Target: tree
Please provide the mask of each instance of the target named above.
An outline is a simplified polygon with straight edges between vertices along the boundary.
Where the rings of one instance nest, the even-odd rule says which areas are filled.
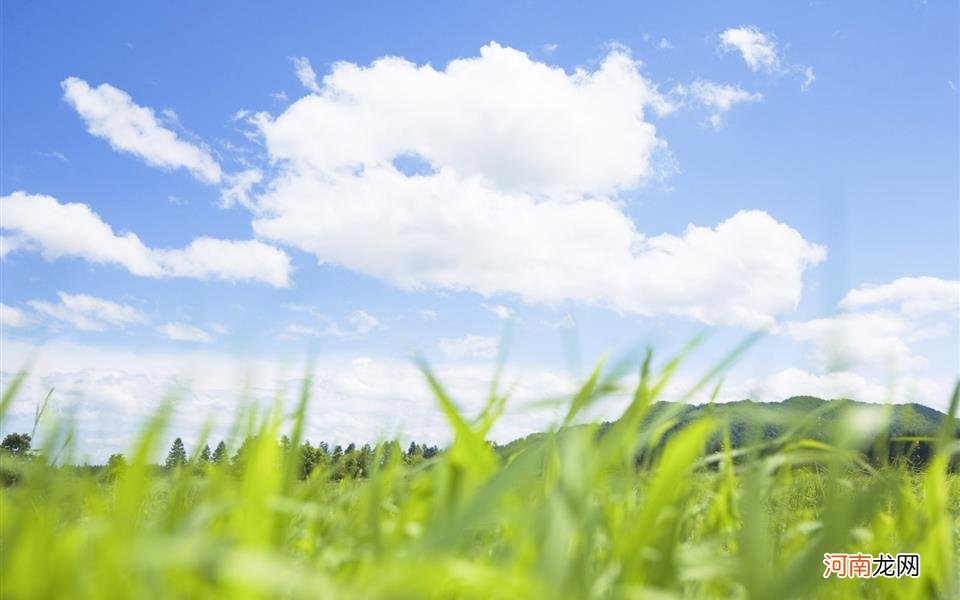
[[[127,466],[126,460],[123,454],[120,453],[116,453],[109,456],[107,463],[107,468],[111,470],[118,470],[123,468]]]
[[[127,463],[123,454],[117,453],[111,455],[108,459],[105,472],[107,479],[112,481],[117,479],[127,467]]]
[[[211,451],[208,444],[205,445],[200,454],[199,459],[202,463],[210,463],[212,459],[211,455]]]
[[[227,449],[224,441],[221,440],[215,449],[212,458],[212,463],[220,464],[224,462],[227,458]]]
[[[3,450],[15,455],[24,455],[28,454],[31,448],[31,435],[24,433],[11,433],[6,436],[0,444]]]
[[[169,452],[164,466],[168,469],[176,468],[184,465],[187,460],[185,449],[182,440],[178,437],[174,441]]]

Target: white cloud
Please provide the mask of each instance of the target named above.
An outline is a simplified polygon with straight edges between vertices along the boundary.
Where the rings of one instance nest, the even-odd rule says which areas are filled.
[[[48,261],[70,256],[98,263],[116,264],[139,276],[156,277],[185,277],[234,281],[247,280],[263,281],[279,287],[286,286],[289,280],[290,258],[280,250],[256,240],[235,241],[200,237],[182,249],[155,249],[145,246],[134,233],[118,234],[86,205],[77,203],[59,203],[55,198],[44,195],[32,195],[19,191],[0,199],[4,217],[2,227],[9,232],[14,248],[38,250]]]
[[[875,367],[896,373],[921,370],[927,366],[927,359],[916,352],[915,345],[920,342],[956,334],[960,315],[960,282],[944,280],[933,277],[905,277],[883,285],[865,285],[848,292],[840,302],[841,312],[835,316],[786,324],[785,331],[795,339],[812,343],[828,366],[844,368],[852,366]]]
[[[137,309],[129,305],[117,303],[93,296],[82,294],[70,294],[59,290],[60,303],[55,303],[39,300],[33,300],[26,303],[37,313],[70,325],[82,331],[101,331],[110,326],[122,327],[129,324],[142,323],[147,321],[146,317]]]
[[[187,324],[176,322],[172,322],[163,325],[157,328],[157,332],[165,338],[177,341],[184,341],[202,343],[213,343],[214,337],[207,332],[197,327]]]
[[[673,107],[639,71],[639,64],[622,50],[611,51],[596,71],[579,70],[572,73],[531,60],[525,53],[492,43],[481,50],[481,57],[453,61],[442,71],[394,57],[381,58],[367,67],[339,62],[324,79],[321,93],[300,99],[275,120],[262,113],[257,118],[273,159],[287,162],[299,171],[310,168],[326,173],[387,165],[399,155],[417,155],[434,167],[455,171],[460,179],[483,177],[502,190],[534,193],[601,194],[632,187],[654,175],[653,155],[665,146],[650,123],[644,119],[645,108],[667,114]]]
[[[226,334],[229,330],[226,325],[219,322],[209,322],[208,325],[209,329],[220,335]]]
[[[559,44],[555,43],[548,43],[543,45],[543,51],[545,55],[550,56],[559,48]]]
[[[751,93],[737,86],[726,84],[720,84],[703,80],[697,80],[688,86],[677,86],[676,93],[682,96],[689,96],[712,112],[707,122],[716,129],[722,125],[724,114],[737,104],[758,102],[763,99],[763,95],[759,93]]]
[[[570,313],[565,313],[562,317],[555,321],[541,320],[539,324],[552,329],[572,329],[576,327],[576,323],[573,317]]]
[[[22,310],[4,303],[0,303],[0,326],[5,327],[16,328],[23,327],[31,323],[31,318]]]
[[[355,332],[359,334],[367,333],[380,326],[379,320],[364,310],[357,310],[350,313],[347,318],[348,323],[353,327]]]
[[[238,173],[226,175],[227,186],[221,190],[221,206],[228,208],[237,204],[247,207],[251,207],[252,203],[250,197],[250,192],[253,186],[260,183],[263,178],[262,173],[256,169],[249,169]]]
[[[7,236],[0,235],[0,259],[6,258],[7,254],[20,248],[21,246],[17,239]]]
[[[302,310],[308,312],[320,322],[319,326],[312,325],[292,324],[286,327],[282,337],[312,336],[316,337],[329,336],[341,338],[351,338],[360,337],[380,327],[380,321],[365,310],[355,310],[348,314],[345,320],[347,325],[342,325],[332,318],[311,307],[295,306],[289,306],[295,310]]]
[[[914,334],[913,324],[896,314],[881,312],[842,314],[838,316],[788,324],[787,331],[795,340],[812,342],[821,354],[821,358],[832,368],[844,368],[863,365],[891,368],[897,371],[904,369],[914,370],[927,364],[924,359],[913,354],[908,345],[908,337]]]
[[[501,319],[508,319],[513,317],[514,313],[513,309],[503,305],[486,305],[485,303],[484,308],[485,308],[496,316]]]
[[[779,73],[782,68],[780,55],[774,35],[764,33],[754,26],[742,26],[740,27],[727,29],[720,34],[721,49],[726,52],[735,51],[740,53],[750,70],[755,71],[765,71],[769,73]]]
[[[869,307],[892,307],[910,316],[920,316],[936,313],[950,313],[957,314],[960,310],[960,281],[953,281],[927,276],[923,277],[905,277],[883,285],[865,285],[847,293],[840,303],[841,309],[854,310]]]
[[[803,80],[801,83],[801,90],[807,92],[816,79],[814,71],[811,67],[801,67],[801,71],[803,76]]]
[[[743,58],[749,69],[754,72],[764,72],[771,75],[785,75],[789,74],[801,78],[801,91],[808,91],[816,78],[812,67],[796,64],[787,65],[782,52],[778,45],[774,34],[761,32],[756,26],[743,26],[727,29],[720,34],[720,50],[726,52],[738,52]]]
[[[55,341],[40,347],[13,340],[4,340],[4,372],[0,375],[4,388],[16,369],[30,361],[31,373],[4,420],[5,431],[30,430],[36,403],[51,387],[57,388],[47,414],[68,418],[75,427],[80,459],[104,460],[113,452],[127,452],[145,420],[157,410],[171,390],[189,388],[189,394],[172,394],[181,399],[174,412],[166,444],[179,435],[191,448],[201,430],[209,421],[215,441],[228,434],[241,399],[248,398],[272,407],[279,392],[286,402],[284,413],[288,414],[299,393],[305,366],[252,358],[243,360],[202,347],[167,353],[152,351],[140,352]],[[322,440],[334,443],[363,442],[389,436],[443,444],[451,439],[450,430],[419,369],[409,362],[380,357],[353,357],[322,355],[312,362],[314,376],[306,435],[314,444]],[[508,365],[503,378],[512,391],[506,414],[492,431],[492,439],[504,442],[547,428],[563,416],[558,409],[530,406],[530,402],[571,392],[574,387],[569,377],[542,369],[526,369]],[[488,361],[473,363],[441,363],[431,367],[466,416],[475,416],[484,405],[492,371]]]
[[[448,358],[457,359],[470,358],[491,359],[496,356],[499,345],[499,339],[494,336],[483,336],[469,334],[459,338],[445,338],[440,340],[437,345],[441,353]]]
[[[55,159],[65,164],[69,164],[70,162],[67,156],[61,152],[57,151],[51,151],[49,152],[39,152],[40,155],[46,157]]]
[[[69,77],[61,82],[65,99],[80,115],[86,123],[89,133],[107,140],[114,149],[136,155],[150,165],[169,169],[185,168],[200,180],[211,183],[218,183],[222,175],[220,166],[207,149],[179,139],[175,132],[164,127],[159,123],[153,110],[136,104],[126,92],[105,83],[93,88],[85,81],[75,77]]]
[[[455,60],[442,70],[385,57],[367,67],[339,62],[324,80],[320,93],[299,100],[275,119],[261,113],[255,119],[280,173],[255,200],[254,230],[259,237],[300,248],[316,257],[388,281],[404,289],[433,288],[474,291],[484,295],[515,294],[528,302],[554,303],[570,299],[640,314],[675,313],[712,323],[769,324],[775,315],[794,309],[799,297],[803,270],[823,259],[824,251],[763,212],[744,211],[712,228],[691,226],[681,235],[646,236],[627,215],[615,195],[660,175],[655,158],[665,145],[645,116],[647,108],[664,114],[674,108],[640,72],[640,65],[623,50],[615,47],[596,70],[568,72],[532,60],[521,52],[490,43],[477,58]],[[396,168],[392,160],[414,155],[430,166],[426,173],[408,174]]]
[[[317,76],[310,63],[306,57],[293,57],[289,60],[293,62],[297,78],[304,87],[313,93],[320,94],[321,90],[317,80]]]
[[[436,320],[438,316],[437,312],[431,309],[422,309],[420,312],[420,316],[422,320],[427,321],[431,321]]]
[[[673,49],[674,45],[666,38],[662,37],[656,45],[657,48],[661,50],[668,49]]]
[[[849,371],[840,371],[822,374],[813,373],[797,368],[789,368],[766,377],[749,379],[737,386],[739,393],[734,399],[749,397],[759,401],[779,401],[793,396],[808,395],[828,399],[845,398],[863,402],[878,403],[893,402],[897,403],[916,402],[944,411],[948,406],[951,392],[951,380],[947,378],[903,378],[884,385],[857,373]]]

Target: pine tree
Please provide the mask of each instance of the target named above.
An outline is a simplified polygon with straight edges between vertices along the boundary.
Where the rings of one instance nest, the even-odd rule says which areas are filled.
[[[227,457],[227,449],[224,441],[221,440],[215,449],[212,458],[212,462],[219,464],[224,462]]]
[[[184,446],[182,440],[178,437],[174,441],[169,452],[164,466],[168,469],[180,467],[186,463],[187,458]]]
[[[203,448],[199,457],[199,460],[204,463],[210,463],[212,459],[211,455],[211,451],[208,444],[205,444],[204,448]]]

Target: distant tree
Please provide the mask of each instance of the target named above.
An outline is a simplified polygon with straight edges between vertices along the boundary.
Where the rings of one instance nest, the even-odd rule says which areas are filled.
[[[403,458],[407,464],[417,464],[423,460],[423,452],[424,448],[412,440]]]
[[[205,463],[210,463],[212,459],[211,451],[208,444],[205,445],[200,454],[199,458],[200,462]]]
[[[225,442],[221,440],[214,450],[212,457],[212,462],[218,464],[223,463],[227,458],[227,450]]]
[[[127,467],[127,463],[124,454],[116,453],[111,455],[108,459],[105,471],[106,478],[111,481],[117,479]]]
[[[183,465],[187,462],[187,458],[185,448],[181,438],[177,437],[174,441],[169,452],[164,466],[168,469],[172,469]]]
[[[318,447],[312,447],[308,440],[301,447],[301,466],[300,479],[307,479],[315,469],[326,463],[327,457],[327,453],[325,448],[325,444],[321,443]]]
[[[107,463],[107,468],[113,470],[121,469],[126,467],[127,463],[125,458],[123,454],[119,453],[116,453],[109,456]]]
[[[28,454],[31,448],[31,435],[24,433],[11,433],[6,436],[0,444],[3,450],[15,455],[24,455]]]

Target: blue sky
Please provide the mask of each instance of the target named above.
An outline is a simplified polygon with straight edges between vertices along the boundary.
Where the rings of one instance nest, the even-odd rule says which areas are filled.
[[[232,407],[244,369],[256,364],[266,391],[314,355],[324,412],[313,425],[315,438],[371,438],[391,428],[424,437],[443,435],[409,363],[410,351],[422,352],[468,396],[480,396],[500,333],[512,330],[510,359],[524,395],[560,391],[598,357],[650,343],[666,355],[701,330],[714,334],[687,366],[691,377],[756,328],[771,332],[728,376],[726,398],[773,399],[807,393],[943,405],[957,371],[960,223],[958,176],[958,8],[953,2],[898,2],[865,8],[845,3],[698,3],[679,11],[664,3],[397,5],[288,5],[282,10],[251,3],[42,5],[9,1],[2,16],[3,371],[5,378],[33,358],[34,381],[3,430],[26,426],[37,396],[53,384],[62,392],[62,408],[110,448],[122,446],[124,429],[106,441],[97,423],[109,413],[130,427],[176,375],[193,382],[183,413],[200,415]],[[522,414],[506,418],[500,433],[505,439],[548,422]]]

